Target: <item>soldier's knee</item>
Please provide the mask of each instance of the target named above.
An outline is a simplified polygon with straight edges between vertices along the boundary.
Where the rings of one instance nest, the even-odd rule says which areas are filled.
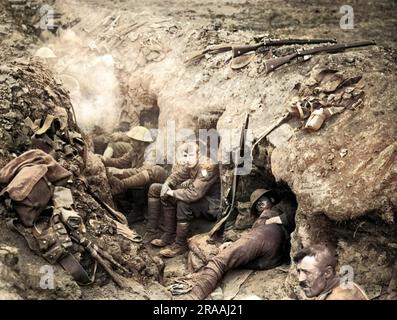
[[[188,221],[194,218],[191,208],[191,206],[187,203],[183,201],[177,201],[177,220],[180,221]]]
[[[154,183],[150,185],[148,192],[148,197],[151,198],[159,198],[160,196],[162,185],[163,184],[158,183]]]
[[[167,177],[167,171],[163,168],[161,166],[155,165],[157,166],[154,166],[148,170],[151,180],[157,183],[164,183]]]

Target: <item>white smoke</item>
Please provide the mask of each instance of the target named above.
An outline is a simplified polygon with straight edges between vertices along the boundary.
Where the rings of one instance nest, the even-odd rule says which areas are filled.
[[[69,92],[76,115],[78,125],[86,132],[91,131],[95,125],[100,126],[107,131],[111,131],[117,123],[119,117],[121,104],[119,84],[115,71],[115,62],[110,54],[104,55],[100,55],[95,52],[84,39],[79,38],[72,30],[68,30],[59,35],[61,36],[51,43],[50,47],[55,52],[57,59],[54,68],[64,86]]]

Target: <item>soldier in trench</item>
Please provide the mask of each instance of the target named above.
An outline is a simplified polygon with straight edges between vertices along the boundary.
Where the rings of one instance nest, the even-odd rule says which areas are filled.
[[[100,127],[96,127],[94,131],[93,141],[94,147],[96,153],[103,154],[104,158],[116,158],[120,157],[132,150],[131,138],[127,136],[128,131],[136,126],[139,126],[139,119],[138,115],[135,110],[131,112],[125,108],[121,110],[118,125],[114,130],[113,133],[108,133],[104,132]]]
[[[115,195],[120,194],[129,189],[148,186],[154,183],[160,183],[164,182],[167,176],[166,170],[162,167],[156,164],[156,158],[155,147],[153,143],[153,139],[150,132],[147,128],[140,126],[136,126],[126,133],[130,141],[131,150],[126,153],[122,156],[118,158],[113,158],[101,157],[102,160],[107,169],[109,181],[112,187],[112,194]]]
[[[194,142],[186,142],[179,147],[177,153],[178,163],[175,167],[173,172],[163,184],[158,183],[150,185],[148,196],[148,217],[147,232],[145,238],[145,242],[149,242],[152,238],[151,244],[158,247],[168,247],[160,251],[161,255],[169,258],[183,253],[187,251],[187,239],[190,228],[190,222],[195,218],[202,217],[215,222],[220,212],[220,181],[218,165],[206,156],[200,154],[200,149],[198,144]],[[163,212],[164,223],[164,232],[159,239],[157,230],[159,218]]]
[[[353,282],[347,283],[342,282],[336,270],[337,260],[337,256],[335,251],[332,247],[320,244],[318,244],[303,249],[294,256],[294,261],[296,264],[299,277],[299,284],[307,298],[317,300],[369,300],[363,289]]]
[[[228,271],[240,267],[244,267],[259,270],[271,269],[283,263],[289,251],[289,247],[290,233],[295,229],[294,215],[294,211],[283,212],[274,206],[279,202],[278,196],[272,190],[258,189],[253,192],[251,196],[251,212],[259,216],[249,232],[245,234],[239,239],[222,250],[213,258],[209,262],[198,276],[191,292],[186,298],[188,299],[199,300],[205,299],[216,287],[223,276]]]

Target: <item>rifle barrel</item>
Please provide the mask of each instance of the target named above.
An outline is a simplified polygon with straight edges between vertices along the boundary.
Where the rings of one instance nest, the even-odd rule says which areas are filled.
[[[362,47],[376,44],[375,41],[361,41],[357,42],[332,45],[328,46],[322,46],[311,49],[306,50],[298,51],[292,54],[273,59],[269,59],[265,61],[266,73],[270,73],[270,72],[291,61],[297,57],[300,56],[312,55],[323,52],[336,52],[344,50],[350,48]]]
[[[236,45],[232,47],[233,58],[237,57],[249,52],[254,51],[263,46],[265,47],[276,46],[288,45],[297,44],[309,44],[332,43],[337,43],[336,39],[266,39],[262,42],[254,45]]]
[[[264,45],[267,46],[287,45],[296,44],[310,44],[331,43],[337,43],[337,41],[335,38],[329,39],[325,39],[322,38],[318,39],[268,39],[263,40]]]
[[[322,52],[335,52],[350,48],[363,47],[363,46],[376,45],[375,41],[358,41],[360,42],[346,43],[339,44],[328,46],[324,46],[313,48],[314,49],[305,50],[298,52],[298,56],[301,56],[310,55]]]
[[[235,152],[234,157],[234,164],[232,184],[227,194],[228,204],[226,208],[222,213],[222,216],[216,223],[209,232],[211,239],[216,233],[220,231],[228,219],[232,212],[235,207],[236,197],[236,191],[239,180],[238,170],[240,166],[239,160],[244,157],[245,151],[244,152],[247,132],[249,124],[249,114],[248,111],[245,117],[244,125],[241,131],[239,145],[239,150]]]

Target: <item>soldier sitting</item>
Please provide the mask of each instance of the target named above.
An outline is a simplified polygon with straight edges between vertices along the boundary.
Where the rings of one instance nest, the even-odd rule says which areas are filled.
[[[262,270],[274,268],[282,263],[288,251],[289,245],[289,236],[295,226],[293,213],[284,213],[272,207],[278,202],[277,196],[273,191],[264,189],[258,189],[251,194],[251,211],[260,215],[250,230],[239,239],[221,251],[205,266],[203,271],[199,275],[193,288],[187,299],[201,300],[206,298],[216,287],[223,276],[228,271],[240,267]]]
[[[107,133],[99,127],[94,128],[93,137],[94,149],[95,153],[103,154],[104,158],[116,158],[120,157],[129,152],[132,148],[131,143],[131,139],[126,134],[130,129],[136,127],[134,126],[139,126],[139,119],[138,115],[135,110],[130,110],[127,108],[123,108],[121,111],[118,123],[118,126],[114,129],[113,133]]]
[[[151,244],[158,247],[163,247],[173,244],[173,245],[160,251],[160,254],[165,257],[172,257],[187,251],[187,238],[190,227],[190,223],[193,218],[203,217],[209,220],[215,221],[220,213],[220,187],[219,170],[218,165],[205,156],[200,156],[199,146],[194,142],[186,142],[178,148],[179,159],[182,159],[176,167],[174,171],[163,184],[154,184],[149,188],[147,238],[156,235],[156,230],[161,212],[161,204],[163,209],[164,223],[164,232],[161,237],[152,241]]]
[[[303,249],[294,256],[294,261],[297,265],[297,269],[299,276],[299,284],[307,298],[314,298],[314,300],[368,300],[368,298],[363,290],[358,285],[353,282],[347,283],[342,283],[340,278],[336,271],[337,260],[335,251],[333,248],[323,245],[314,245]]]
[[[160,183],[164,182],[167,176],[166,170],[160,166],[156,165],[154,145],[147,146],[153,142],[150,132],[147,128],[141,126],[137,126],[133,128],[126,134],[130,140],[131,150],[118,158],[109,158],[101,157],[104,164],[108,169],[109,181],[112,187],[112,192],[114,195],[122,193],[129,189],[148,186],[153,183]]]

